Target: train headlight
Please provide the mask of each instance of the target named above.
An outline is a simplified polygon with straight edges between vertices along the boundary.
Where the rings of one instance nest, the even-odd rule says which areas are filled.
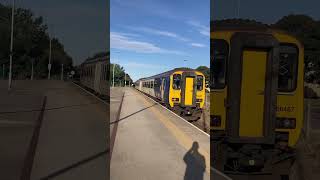
[[[221,116],[213,115],[210,116],[211,122],[211,126],[220,127],[221,125]]]
[[[286,118],[278,117],[277,120],[276,124],[276,128],[283,129],[295,129],[296,127],[296,119],[294,118]]]
[[[202,99],[196,99],[196,102],[202,102],[204,100]]]

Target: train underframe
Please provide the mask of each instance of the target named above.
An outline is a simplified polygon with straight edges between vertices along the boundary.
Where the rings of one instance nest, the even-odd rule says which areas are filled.
[[[233,143],[233,144],[224,142],[223,139],[216,139],[210,142],[213,142],[213,167],[227,174],[242,175],[278,175],[283,179],[288,179],[290,172],[292,166],[295,161],[295,153],[294,149],[277,145],[255,144],[240,144]]]
[[[175,112],[181,116],[185,119],[189,121],[196,121],[201,118],[202,113],[202,109],[198,106],[183,106],[185,107],[178,105],[174,105],[173,109],[172,107],[171,109]]]

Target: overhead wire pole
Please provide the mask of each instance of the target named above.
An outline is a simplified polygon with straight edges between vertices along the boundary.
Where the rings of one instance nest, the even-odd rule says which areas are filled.
[[[11,25],[11,36],[10,51],[10,60],[9,71],[8,86],[8,90],[11,90],[12,80],[12,67],[13,51],[13,43],[14,27],[14,20],[15,4],[15,0],[13,0],[12,7]]]

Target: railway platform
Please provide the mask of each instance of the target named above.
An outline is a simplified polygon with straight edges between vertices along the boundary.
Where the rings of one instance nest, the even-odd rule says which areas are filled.
[[[97,99],[81,89],[71,82],[53,81],[38,81],[14,81],[13,87],[10,93],[6,90],[7,81],[0,81],[0,117],[1,159],[0,163],[1,175],[1,179],[13,180],[18,179],[56,179],[61,180],[66,179],[105,179],[109,176],[106,172],[108,165],[107,158],[109,149],[107,149],[108,129],[108,104],[103,103]]]
[[[165,179],[193,179],[206,180],[210,179],[210,149],[209,136],[197,128],[166,109],[151,99],[140,92],[132,88],[124,88],[124,98],[122,104],[121,112],[119,118],[112,124],[117,124],[117,130],[111,129],[111,131],[117,131],[114,139],[111,139],[111,144],[115,144],[111,148],[111,166],[110,179]]]

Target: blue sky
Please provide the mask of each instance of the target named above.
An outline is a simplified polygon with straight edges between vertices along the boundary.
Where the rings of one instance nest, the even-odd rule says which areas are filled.
[[[195,68],[201,65],[209,66],[210,46],[209,36],[210,12],[210,0],[195,1],[173,0],[110,0],[110,6],[111,10],[110,29],[111,62],[114,62],[123,66],[128,74],[135,80],[160,73],[178,67],[186,67]]]
[[[49,26],[50,33],[61,41],[69,55],[73,58],[75,64],[80,64],[89,56],[102,51],[106,52],[109,47],[109,27],[107,26],[109,19],[106,14],[109,10],[107,0],[16,0],[16,6],[30,9],[38,16],[40,15],[44,17],[45,21]],[[12,0],[2,0],[0,1],[11,5]]]

